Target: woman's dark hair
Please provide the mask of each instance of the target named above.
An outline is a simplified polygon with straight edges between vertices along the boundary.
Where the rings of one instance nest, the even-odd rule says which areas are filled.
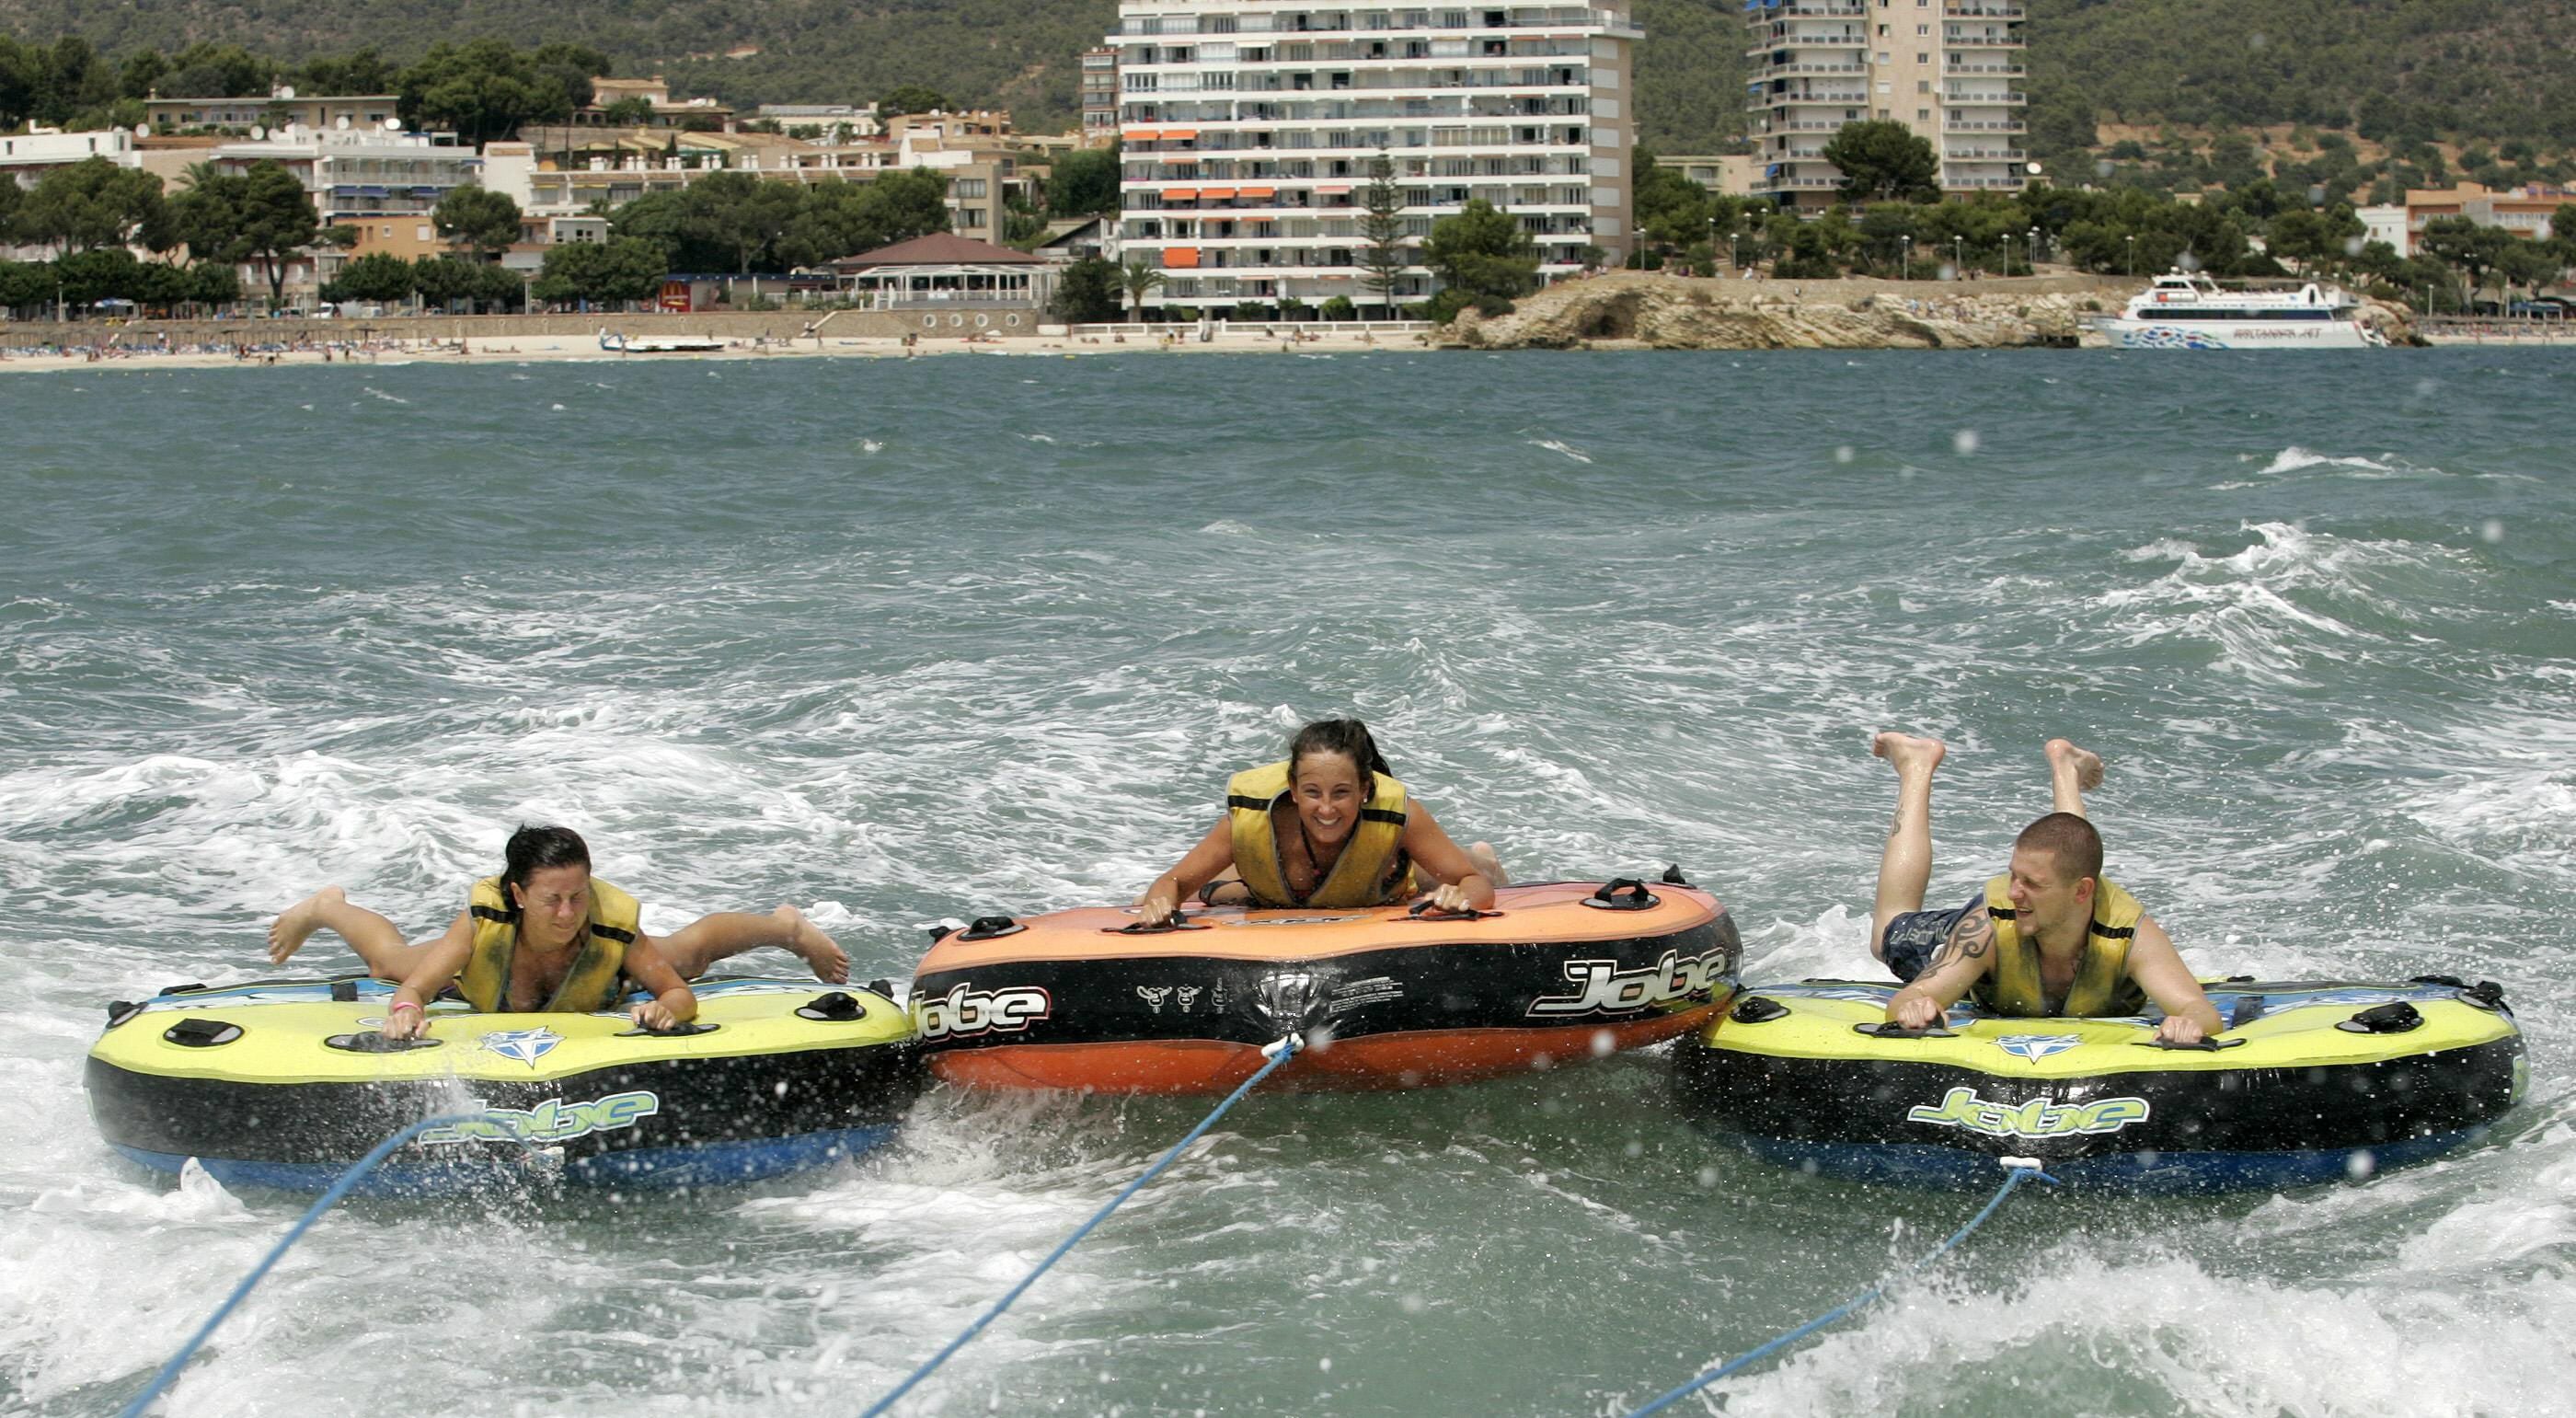
[[[1312,722],[1303,727],[1292,739],[1288,757],[1289,779],[1294,783],[1298,765],[1306,755],[1320,752],[1345,754],[1361,770],[1363,797],[1375,796],[1374,775],[1395,776],[1377,747],[1370,732],[1361,721],[1353,718]]]
[[[584,840],[571,829],[559,826],[532,826],[523,824],[516,829],[505,845],[505,868],[503,880],[507,887],[523,889],[535,870],[577,864],[586,871],[591,868],[591,858]],[[518,904],[514,892],[505,890],[504,896],[514,910]]]

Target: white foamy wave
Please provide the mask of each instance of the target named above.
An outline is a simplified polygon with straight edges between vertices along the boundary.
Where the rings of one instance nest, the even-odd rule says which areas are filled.
[[[2257,540],[2230,555],[2212,556],[2179,539],[2161,539],[2125,553],[2130,562],[2176,560],[2176,568],[2152,582],[2108,590],[2094,604],[2117,613],[2122,644],[2134,646],[2175,638],[2207,641],[2220,648],[2219,665],[2259,683],[2306,687],[2306,663],[2316,655],[2349,653],[2333,648],[2335,642],[2380,639],[2345,618],[2364,614],[2398,620],[2416,618],[2418,607],[2379,588],[2376,581],[2385,575],[2455,574],[2469,568],[2464,553],[2418,543],[2345,538],[2284,523],[2244,523]]]
[[[1528,444],[1559,453],[1581,464],[1590,464],[1594,461],[1591,456],[1560,440],[1554,439],[1529,439]]]
[[[843,1370],[861,1387],[884,1388],[964,1328],[1161,1154],[1152,1126],[1138,1134],[1117,1104],[1065,1094],[945,1094],[924,1098],[896,1143],[810,1193],[747,1200],[735,1212],[752,1225],[811,1233],[838,1252],[855,1244],[865,1249],[864,1281],[855,1283],[832,1327],[866,1335],[863,1348],[824,1343],[818,1361]],[[1219,1131],[1202,1137],[1155,1183],[1129,1199],[1096,1236],[1046,1273],[1041,1325],[1035,1302],[1014,1310],[978,1341],[976,1365],[942,1373],[926,1391],[932,1395],[967,1382],[969,1372],[1023,1372],[1045,1362],[1055,1343],[1045,1332],[1151,1308],[1153,1294],[1168,1284],[1161,1264],[1130,1252],[1156,1234],[1155,1213],[1169,1206],[1192,1207],[1248,1181],[1230,1157],[1244,1141]]]
[[[1932,1284],[1902,1288],[1854,1329],[1836,1333],[1771,1370],[1717,1384],[1726,1411],[1839,1418],[1853,1412],[1905,1411],[1936,1405],[1967,1412],[2029,1411],[2036,1391],[2049,1412],[2163,1410],[2216,1416],[2290,1413],[2336,1418],[2395,1413],[2455,1418],[2531,1411],[2532,1396],[2564,1391],[2576,1369],[2560,1337],[2576,1316],[2576,1290],[2560,1285],[2489,1289],[2471,1303],[2393,1274],[2307,1284],[2249,1276],[2183,1258],[2104,1261],[2082,1243],[2056,1247],[1998,1290],[1969,1253]],[[2125,1397],[2089,1396],[2104,1370],[2126,1375]]]
[[[0,1348],[13,1398],[41,1403],[76,1389],[147,1370],[178,1345],[203,1319],[216,1298],[274,1242],[276,1227],[206,1181],[169,1192],[92,1177],[41,1192],[0,1234]],[[261,1328],[255,1306],[226,1329],[227,1342],[240,1343]],[[289,1262],[281,1276],[306,1268]],[[105,1277],[123,1278],[112,1287],[98,1283]]]
[[[1740,976],[1749,984],[1771,984],[1808,978],[1893,979],[1872,954],[1868,937],[1873,918],[1838,903],[1809,922],[1775,919],[1760,924],[1738,917],[1744,948]]]
[[[2293,444],[2280,451],[2258,472],[2262,475],[2275,476],[2317,468],[2339,469],[2353,475],[2380,477],[2421,474],[2440,471],[2415,468],[2399,460],[2386,461],[2362,456],[2338,456],[2315,452]]]
[[[2576,881],[2576,723],[2555,702],[2557,690],[2542,689],[2542,703],[2481,709],[2463,714],[2437,729],[2430,743],[2413,746],[2406,759],[2419,773],[2431,768],[2442,775],[2428,782],[2411,783],[2400,801],[2401,810],[2441,840],[2511,872]]]

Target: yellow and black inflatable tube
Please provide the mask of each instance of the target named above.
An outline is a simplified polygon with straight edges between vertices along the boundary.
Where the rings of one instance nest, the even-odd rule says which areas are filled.
[[[2433,977],[2402,983],[2204,981],[2204,988],[2230,1028],[2207,1049],[2160,1046],[2153,1013],[2113,1018],[2016,1018],[1958,1005],[1935,1030],[1913,1037],[1883,1026],[1892,984],[1819,980],[1746,990],[1718,1022],[1675,1046],[1676,1101],[1690,1119],[1760,1155],[1822,1173],[1865,1179],[1976,1185],[1997,1179],[2000,1156],[2037,1157],[2062,1181],[2121,1189],[2180,1191],[2289,1186],[2359,1176],[2436,1155],[2480,1137],[2526,1089],[2524,1042],[2498,987]]]
[[[850,1155],[883,1141],[925,1081],[910,1015],[881,990],[824,987],[812,981],[745,979],[698,981],[699,1018],[682,1033],[640,1032],[620,1007],[595,1013],[482,1013],[455,999],[433,1002],[426,1045],[391,1046],[378,1034],[392,986],[367,978],[177,988],[147,1000],[111,1005],[109,1025],[86,1062],[92,1117],[112,1148],[147,1167],[175,1171],[193,1156],[222,1181],[317,1191],[389,1134],[423,1117],[482,1108],[485,1122],[426,1133],[378,1171],[377,1191],[426,1194],[551,1173],[573,1183],[676,1186],[756,1179]]]

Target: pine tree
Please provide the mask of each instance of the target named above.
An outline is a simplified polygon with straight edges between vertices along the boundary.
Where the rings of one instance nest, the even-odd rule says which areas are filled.
[[[1393,318],[1397,304],[1394,293],[1409,262],[1404,218],[1405,201],[1389,154],[1382,148],[1369,162],[1369,180],[1362,194],[1363,217],[1359,229],[1366,244],[1360,254],[1363,286],[1377,296]]]

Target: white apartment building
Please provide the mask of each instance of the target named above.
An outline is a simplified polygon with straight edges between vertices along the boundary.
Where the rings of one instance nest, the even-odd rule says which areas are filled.
[[[1750,125],[1760,161],[1753,193],[1811,210],[1834,204],[1842,176],[1821,154],[1826,143],[1848,121],[1897,120],[1930,143],[1940,158],[1940,186],[1946,195],[2020,190],[2026,183],[2023,5],[2010,0],[1746,0]]]
[[[477,185],[484,160],[474,149],[456,144],[452,135],[335,127],[311,132],[291,123],[263,140],[224,143],[206,151],[205,158],[217,171],[240,173],[263,161],[279,163],[301,182],[325,226],[354,228],[357,244],[346,250],[326,246],[296,258],[289,266],[288,286],[318,285],[334,278],[350,259],[381,252],[408,260],[449,250],[431,222],[436,204],[455,188]],[[246,269],[244,283],[253,287],[253,275]]]
[[[58,130],[31,128],[28,132],[0,136],[0,172],[23,187],[32,187],[52,168],[80,163],[93,158],[103,158],[120,168],[140,168],[141,158],[134,136],[122,128],[105,131],[80,131],[65,133]]]
[[[1294,0],[1122,0],[1117,34],[1123,174],[1120,258],[1165,270],[1161,299],[1178,304],[1377,298],[1361,282],[1363,195],[1373,154],[1386,150],[1406,199],[1404,222],[1416,249],[1436,221],[1479,197],[1515,216],[1540,249],[1543,279],[1577,271],[1589,246],[1624,260],[1633,223],[1627,158],[1634,144],[1633,46],[1642,38],[1626,1],[1311,8]],[[1419,301],[1437,284],[1419,264],[1405,269],[1396,298]]]
[[[1118,88],[1118,50],[1106,46],[1085,51],[1080,60],[1079,93],[1081,104],[1081,130],[1086,147],[1104,147],[1117,138],[1119,101]]]

